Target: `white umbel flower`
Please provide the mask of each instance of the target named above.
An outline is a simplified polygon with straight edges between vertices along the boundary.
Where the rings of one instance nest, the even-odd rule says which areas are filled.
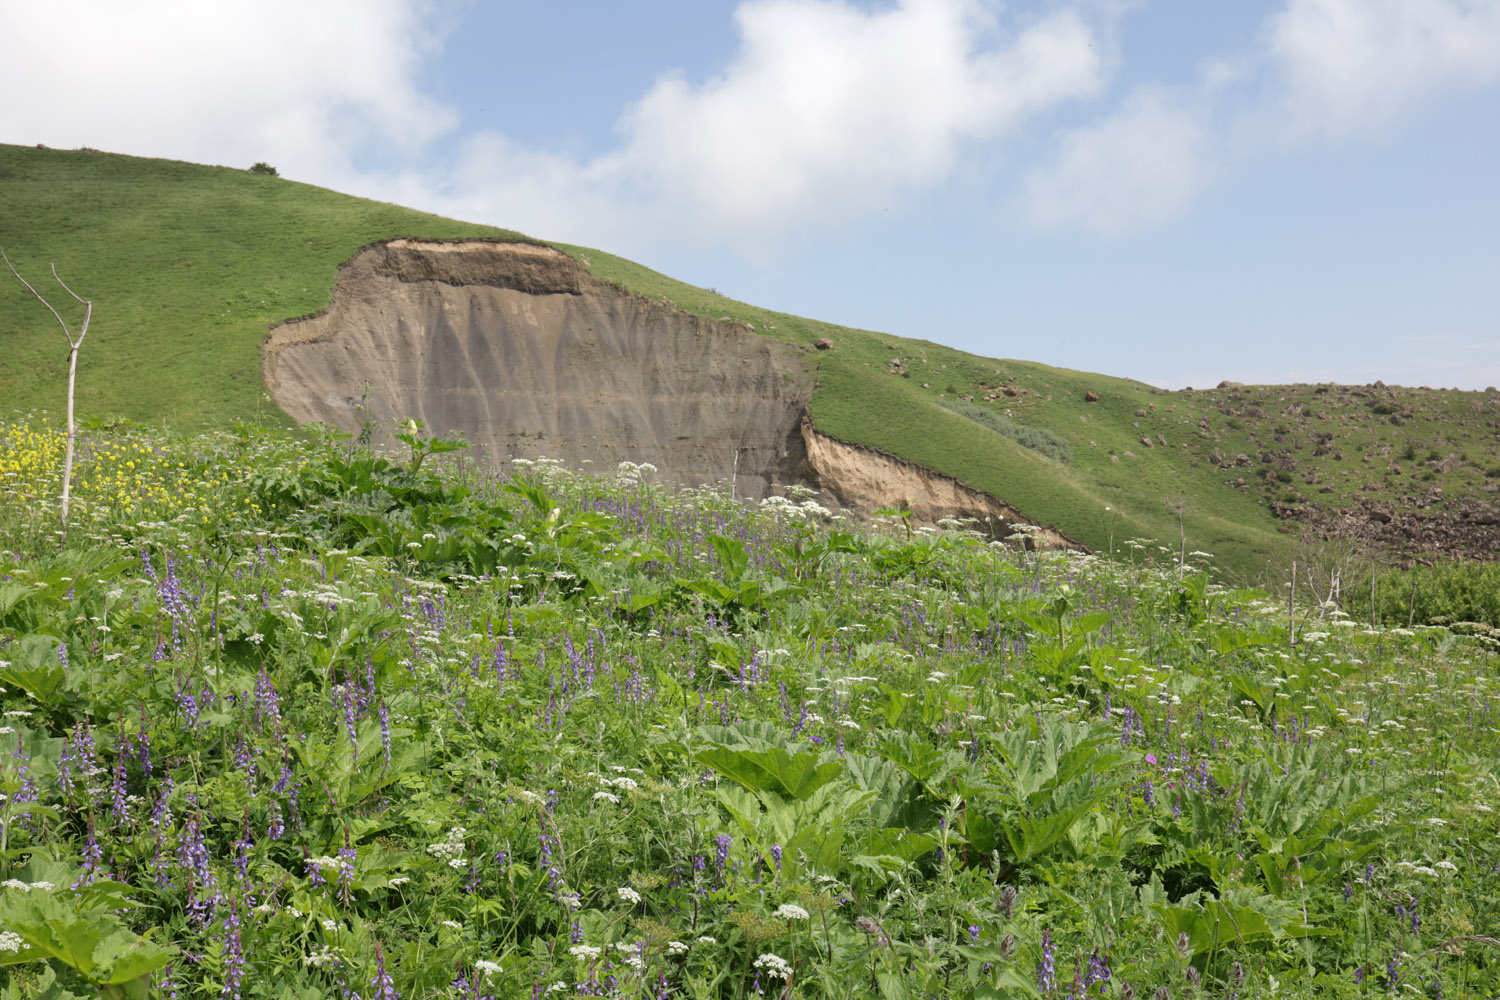
[[[762,953],[752,965],[755,969],[764,971],[775,978],[790,979],[793,972],[791,965],[781,957],[773,953]]]

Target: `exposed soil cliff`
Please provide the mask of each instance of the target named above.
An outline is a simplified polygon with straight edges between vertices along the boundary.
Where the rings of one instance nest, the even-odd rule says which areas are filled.
[[[341,269],[332,304],[324,313],[275,328],[263,347],[264,377],[278,403],[292,417],[354,430],[363,418],[384,429],[415,416],[433,433],[460,432],[497,466],[512,456],[552,457],[605,470],[624,460],[654,463],[665,480],[692,484],[728,479],[736,473],[740,496],[762,497],[770,482],[800,482],[806,478],[800,423],[812,386],[797,352],[735,325],[680,312],[598,281],[569,256],[550,248],[524,243],[481,242],[443,243],[400,240],[368,247]]]
[[[350,432],[369,420],[387,445],[389,429],[415,416],[433,433],[461,432],[496,468],[512,457],[549,457],[606,471],[622,461],[651,462],[665,481],[692,485],[734,479],[739,497],[761,498],[776,484],[798,483],[820,488],[835,503],[865,513],[882,506],[908,506],[918,522],[974,517],[1001,539],[1026,518],[989,495],[899,458],[821,435],[804,419],[813,387],[800,351],[756,335],[740,325],[693,315],[603,283],[562,252],[529,243],[474,241],[451,243],[399,240],[367,247],[341,269],[328,310],[275,328],[263,346],[263,375],[278,404],[299,422],[320,421]],[[1033,536],[1037,544],[1078,547],[1060,534],[1044,531]]]
[[[1002,540],[1016,531],[1017,526],[1029,523],[1023,515],[987,493],[973,488],[956,479],[877,450],[841,441],[818,432],[808,423],[804,423],[802,436],[813,482],[845,507],[867,513],[881,507],[906,507],[916,522],[933,523],[945,518],[976,520],[976,529]],[[1078,543],[1051,529],[1035,526],[1030,535],[1033,544],[1041,547],[1082,549]]]

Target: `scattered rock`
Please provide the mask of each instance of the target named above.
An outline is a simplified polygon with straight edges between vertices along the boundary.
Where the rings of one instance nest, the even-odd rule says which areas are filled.
[[[1140,437],[1140,443],[1147,448],[1153,448],[1154,444],[1150,437],[1145,436]]]
[[[1091,403],[1095,403],[1099,401],[1098,395],[1092,391],[1086,391],[1085,396],[1085,401]]]
[[[818,350],[831,350],[834,346],[834,342],[830,339],[825,337],[820,339],[816,342],[815,347]]]
[[[1218,384],[1217,388],[1222,389],[1239,388],[1243,388],[1243,383],[1228,380],[1224,380],[1219,383]]]

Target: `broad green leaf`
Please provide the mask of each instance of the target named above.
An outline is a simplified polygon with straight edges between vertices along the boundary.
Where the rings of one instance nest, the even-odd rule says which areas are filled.
[[[822,786],[836,779],[845,769],[845,763],[836,760],[820,763],[817,755],[810,753],[791,753],[779,748],[764,750],[740,750],[723,747],[712,747],[698,750],[696,756],[698,761],[753,791],[774,791],[794,800],[805,799]]]

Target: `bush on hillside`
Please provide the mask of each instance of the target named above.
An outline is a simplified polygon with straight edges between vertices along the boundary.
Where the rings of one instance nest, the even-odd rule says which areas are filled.
[[[1022,446],[1065,464],[1071,460],[1071,448],[1066,440],[1050,430],[1021,425],[985,407],[961,400],[938,399],[939,405],[1001,434]]]

